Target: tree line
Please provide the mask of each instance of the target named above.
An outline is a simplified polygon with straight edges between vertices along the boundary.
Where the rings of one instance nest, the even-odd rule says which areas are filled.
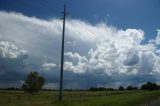
[[[38,74],[38,72],[31,72],[28,76],[23,85],[22,84],[22,89],[27,92],[33,94],[34,94],[41,90],[45,82],[45,81],[44,77]],[[125,88],[126,87],[121,86],[117,89],[112,88],[98,87],[91,87],[90,86],[89,91],[112,91],[117,90],[121,91],[128,90],[150,90],[148,91],[156,90],[160,89],[160,85],[155,84],[157,83],[148,82],[142,85],[141,86],[140,88],[133,86],[130,85]],[[68,89],[66,90],[72,91],[72,89]]]
[[[148,82],[144,84],[140,87],[141,88],[135,87],[130,85],[125,88],[126,87],[121,86],[117,89],[112,88],[98,87],[92,87],[88,90],[91,91],[112,91],[117,90],[121,91],[128,90],[150,90],[148,91],[156,90],[160,90],[160,85],[155,84],[157,83]]]
[[[38,74],[40,73],[36,72],[30,72],[30,74],[28,75],[21,88],[13,88],[15,87],[7,88],[0,88],[0,90],[23,90],[27,92],[32,94],[36,94],[38,91],[42,90],[46,90],[48,89],[42,89],[42,88],[45,83],[45,78],[42,76]],[[98,87],[91,87],[87,90],[92,91],[116,91],[114,90],[118,91],[117,90],[121,91],[128,90],[150,90],[148,91],[156,90],[160,89],[160,85],[155,84],[157,83],[148,82],[144,84],[143,84],[140,88],[132,86],[131,85],[126,87],[126,88],[122,86],[121,86],[117,89],[112,88]],[[65,90],[71,91],[74,89],[67,89]],[[50,91],[51,89],[47,90]],[[78,91],[80,91],[79,89]]]

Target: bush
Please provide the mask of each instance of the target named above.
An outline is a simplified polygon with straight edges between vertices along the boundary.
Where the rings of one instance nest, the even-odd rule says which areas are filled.
[[[138,90],[138,88],[137,87],[129,86],[125,89],[128,90]]]
[[[119,89],[121,91],[125,90],[124,89],[123,86],[120,86]]]
[[[105,91],[107,89],[103,87],[92,87],[88,90],[93,91]]]
[[[147,83],[142,85],[141,88],[143,90],[150,90],[150,91],[159,89],[159,87],[156,83],[148,82]]]
[[[37,73],[39,72],[31,72],[28,76],[23,85],[22,84],[22,89],[32,94],[34,94],[38,92],[40,89],[41,91],[41,89],[45,82],[45,79],[41,76]]]

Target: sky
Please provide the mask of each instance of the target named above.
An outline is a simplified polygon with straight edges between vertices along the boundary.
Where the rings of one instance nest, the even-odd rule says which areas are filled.
[[[64,88],[83,89],[88,88],[92,86],[97,87],[101,86],[106,87],[112,87],[116,88],[122,85],[125,86],[131,85],[138,86],[148,81],[160,83],[160,20],[159,22],[160,16],[159,12],[160,10],[160,0],[33,0],[0,0],[0,87],[20,87],[24,81],[29,72],[36,71],[45,77],[46,81],[45,88],[59,88],[60,57],[61,49],[62,23],[61,16],[62,18],[63,5],[66,4],[68,13],[66,21],[65,48],[64,58],[65,57],[64,65]]]

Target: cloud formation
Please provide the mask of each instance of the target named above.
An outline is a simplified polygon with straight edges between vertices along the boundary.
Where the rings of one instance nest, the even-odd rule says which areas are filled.
[[[57,65],[53,63],[46,63],[46,62],[42,65],[43,69],[43,70],[48,71],[55,67]]]
[[[142,41],[145,40],[145,32],[140,29],[125,29],[127,30],[118,29],[112,26],[109,26],[102,22],[95,25],[79,20],[71,19],[67,19],[66,24],[65,47],[65,60],[64,65],[65,73],[64,71],[65,87],[68,88],[86,88],[92,86],[117,86],[122,85],[133,84],[137,85],[144,82],[148,81],[152,81],[159,82],[160,68],[160,50],[158,46],[159,42],[160,31],[158,29],[157,37],[150,42],[143,44],[142,45]],[[0,15],[0,59],[1,64],[0,66],[1,70],[0,73],[1,81],[5,82],[1,86],[9,84],[13,84],[18,82],[24,80],[26,75],[32,70],[38,71],[45,76],[47,82],[46,87],[50,87],[51,85],[58,86],[59,79],[61,44],[62,26],[62,22],[56,19],[46,20],[40,19],[33,17],[24,16],[23,14],[11,12],[2,12],[1,10]],[[17,75],[21,76],[20,78],[16,78]],[[7,80],[12,80],[15,82],[10,82]],[[41,71],[43,70],[51,70],[49,71]]]
[[[77,53],[72,53],[70,52],[66,53],[69,58],[71,58],[72,62],[67,61],[65,64],[66,69],[71,70],[76,73],[88,72],[93,71],[102,70],[109,75],[116,74],[120,75],[121,74],[127,74],[125,75],[134,74],[139,75],[140,73],[143,74],[150,74],[156,72],[160,72],[155,70],[160,68],[158,65],[157,61],[159,61],[160,59],[159,55],[157,55],[158,50],[157,49],[155,44],[151,43],[145,44],[141,44],[141,43],[144,38],[144,32],[140,30],[132,29],[128,29],[125,31],[120,30],[114,33],[114,35],[107,35],[110,36],[116,36],[113,38],[107,37],[103,40],[97,42],[95,49],[90,49],[88,52],[88,56],[81,56]],[[147,66],[145,65],[148,64]]]
[[[29,55],[28,51],[24,50],[21,50],[12,43],[7,41],[0,41],[0,54],[1,58],[8,58],[12,59],[21,58],[27,58]]]
[[[23,78],[25,74],[27,69],[28,69],[26,61],[27,60],[29,56],[29,52],[26,50],[18,48],[16,45],[11,42],[7,41],[0,41],[0,84],[1,82],[0,87],[5,87],[13,84],[14,85],[18,85],[20,80],[23,80]]]
[[[160,30],[158,28],[157,31],[156,44],[158,44],[159,46],[160,42]]]

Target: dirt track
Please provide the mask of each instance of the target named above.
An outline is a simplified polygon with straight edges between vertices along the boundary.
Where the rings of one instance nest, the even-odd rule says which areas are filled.
[[[144,106],[160,106],[160,98],[157,99],[146,105]]]

